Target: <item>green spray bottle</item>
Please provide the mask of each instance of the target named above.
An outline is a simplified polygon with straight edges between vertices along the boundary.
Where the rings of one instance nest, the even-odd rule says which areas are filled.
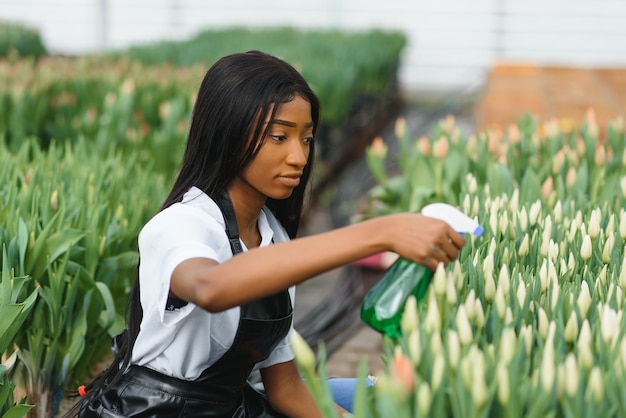
[[[426,297],[434,272],[429,268],[400,257],[392,264],[382,277],[370,290],[365,296],[361,309],[361,319],[370,327],[390,337],[395,340],[401,333],[401,321],[405,304],[409,296],[413,294],[419,302]],[[482,226],[453,206],[443,203],[434,203],[424,207],[421,212],[425,216],[439,219],[448,223],[453,229],[462,234],[471,233],[477,237],[481,236],[484,230]]]

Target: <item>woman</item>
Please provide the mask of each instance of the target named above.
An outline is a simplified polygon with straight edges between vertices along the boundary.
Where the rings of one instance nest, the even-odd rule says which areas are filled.
[[[304,195],[313,164],[314,140],[320,113],[318,99],[300,74],[286,62],[256,50],[223,57],[208,70],[199,90],[180,174],[159,213],[146,224],[139,235],[140,264],[138,278],[131,293],[127,331],[116,338],[116,356],[111,366],[83,390],[79,417],[299,417],[320,415],[295,366],[289,342],[295,285],[324,272],[381,251],[391,251],[432,268],[456,258],[465,240],[445,223],[416,214],[404,214],[382,217],[314,236],[296,239]],[[252,372],[259,370],[265,393],[257,392],[247,381]]]

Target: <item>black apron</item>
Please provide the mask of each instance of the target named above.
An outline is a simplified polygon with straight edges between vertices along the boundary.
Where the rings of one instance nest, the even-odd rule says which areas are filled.
[[[79,416],[83,418],[101,417],[106,418],[132,417],[151,418],[176,417],[195,418],[267,418],[284,416],[271,408],[265,396],[252,387],[247,380],[256,363],[265,360],[289,332],[293,312],[289,294],[287,290],[240,306],[240,318],[238,328],[232,345],[228,351],[210,367],[204,370],[198,379],[191,381],[173,378],[142,366],[131,366],[120,380],[95,404],[84,407]],[[224,192],[213,197],[222,211],[233,255],[242,252],[234,211],[228,194]]]

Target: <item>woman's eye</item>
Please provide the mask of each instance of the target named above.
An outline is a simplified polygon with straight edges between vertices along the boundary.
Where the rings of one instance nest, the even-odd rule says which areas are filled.
[[[315,138],[313,137],[307,137],[303,139],[306,144],[310,144],[314,142]]]
[[[276,141],[280,142],[286,140],[287,137],[284,135],[270,135],[270,137]]]

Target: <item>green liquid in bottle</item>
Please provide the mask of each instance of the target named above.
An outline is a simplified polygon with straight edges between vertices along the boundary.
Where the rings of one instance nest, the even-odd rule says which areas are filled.
[[[390,337],[395,340],[401,333],[401,321],[406,301],[412,293],[418,302],[424,299],[427,294],[428,288],[433,276],[434,272],[428,268],[400,257],[390,267],[381,279],[370,290],[365,297],[361,309],[361,319],[370,327]]]

